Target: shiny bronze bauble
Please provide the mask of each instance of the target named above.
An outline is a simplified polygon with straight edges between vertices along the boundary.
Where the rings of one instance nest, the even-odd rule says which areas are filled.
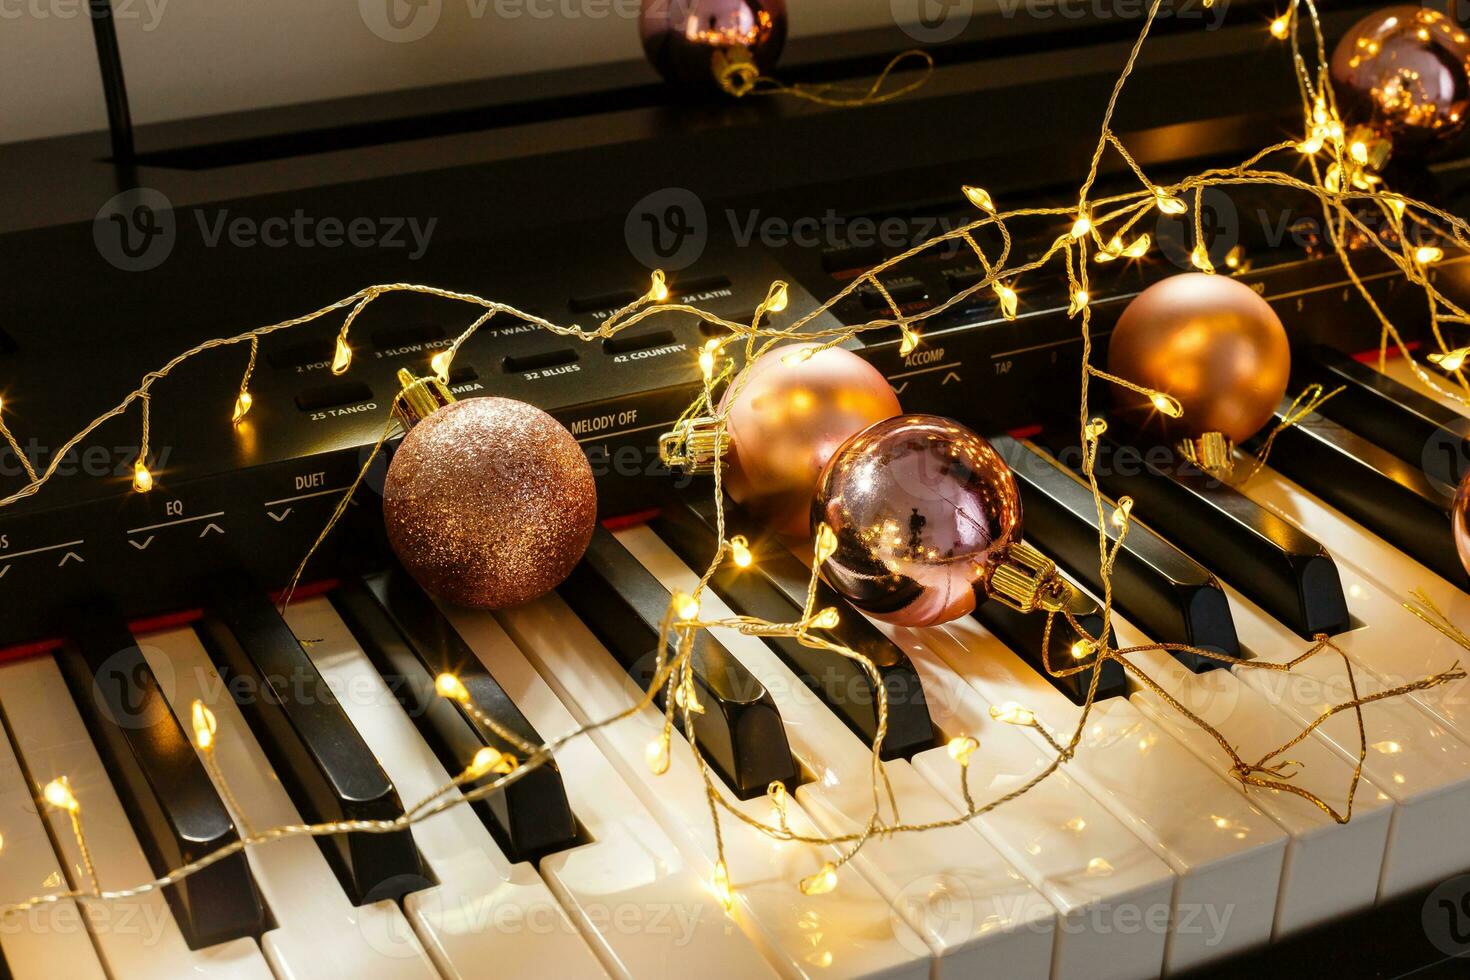
[[[529,601],[549,592],[568,575],[585,551],[595,527],[597,496],[590,465],[572,435],[555,419],[529,404],[506,398],[486,397],[456,402],[433,412],[410,429],[392,459],[384,486],[384,517],[389,543],[406,570],[432,595],[456,604],[480,608],[499,608]]]
[[[1470,105],[1470,36],[1442,12],[1409,5],[1387,7],[1358,21],[1337,44],[1331,62],[1331,78],[1339,109],[1347,125],[1367,125],[1391,141],[1395,150],[1414,152],[1446,142],[1463,128]]]
[[[806,534],[813,495],[821,469],[844,441],[873,423],[900,413],[898,398],[884,376],[861,357],[840,348],[819,349],[820,345],[810,343],[774,348],[756,359],[732,382],[719,406],[725,416],[729,441],[725,486],[731,497],[774,532],[802,537]]]
[[[971,612],[988,590],[991,573],[1022,534],[1022,506],[1013,473],[989,442],[956,422],[932,415],[902,415],[870,426],[843,445],[823,470],[812,510],[813,528],[825,523],[836,533],[837,549],[821,568],[823,578],[857,607],[883,621],[905,626],[928,626],[947,622]]]
[[[787,28],[785,0],[643,0],[640,16],[640,27],[645,55],[666,80],[691,94],[722,92],[737,95],[746,93],[757,77],[773,69],[784,44]]]
[[[1224,275],[1184,273],[1157,282],[1132,299],[1120,317],[1109,341],[1108,371],[1135,384],[1173,396],[1183,407],[1182,417],[1172,420],[1145,396],[1116,385],[1113,390],[1119,417],[1145,431],[1151,430],[1171,438],[1196,438],[1215,431],[1239,444],[1265,427],[1286,391],[1290,369],[1290,353],[1286,331],[1271,306],[1248,286]]]

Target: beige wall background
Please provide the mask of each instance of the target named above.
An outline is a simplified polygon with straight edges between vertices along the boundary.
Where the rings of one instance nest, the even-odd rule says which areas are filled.
[[[636,18],[639,0],[113,0],[134,118],[142,123],[582,64],[641,57]],[[0,143],[105,128],[106,121],[86,0],[0,0]],[[965,16],[972,0],[787,0],[792,36],[917,21],[922,11],[932,17]]]

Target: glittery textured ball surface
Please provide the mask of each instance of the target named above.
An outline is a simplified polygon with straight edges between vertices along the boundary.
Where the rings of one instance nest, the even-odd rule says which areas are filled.
[[[391,461],[384,487],[384,517],[390,545],[404,567],[433,595],[453,603],[480,608],[500,608],[536,599],[560,583],[582,557],[596,524],[596,490],[589,463],[571,434],[551,416],[528,404],[507,398],[487,397],[460,401],[434,412],[411,429]]]

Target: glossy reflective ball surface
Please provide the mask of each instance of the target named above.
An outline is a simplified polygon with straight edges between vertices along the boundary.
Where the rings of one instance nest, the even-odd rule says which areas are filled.
[[[902,415],[870,426],[841,447],[822,472],[812,513],[813,528],[823,521],[837,534],[837,551],[822,567],[823,579],[861,609],[882,620],[903,626],[929,626],[953,620],[972,611],[987,590],[991,572],[1022,533],[1022,510],[1014,474],[988,441],[956,422],[931,415]]]

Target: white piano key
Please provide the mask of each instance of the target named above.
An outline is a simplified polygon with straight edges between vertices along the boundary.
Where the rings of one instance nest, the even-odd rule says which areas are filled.
[[[429,829],[452,815],[461,824],[447,851],[438,846],[424,852],[432,862],[437,851],[451,870],[437,873],[439,888],[407,898],[416,914],[435,913],[437,930],[460,925],[466,903],[488,928],[505,922],[517,947],[491,959],[471,957],[467,946],[456,960],[466,975],[478,975],[486,961],[504,965],[511,974],[511,957],[524,962],[525,971],[572,977],[607,973],[622,977],[685,975],[710,956],[718,963],[712,976],[762,976],[770,970],[742,933],[727,928],[720,905],[693,874],[659,828],[588,741],[578,739],[557,751],[557,762],[572,806],[592,842],[544,857],[539,864],[544,883],[527,864],[509,865],[475,813],[464,807],[448,811],[415,829]],[[491,651],[495,677],[543,737],[556,737],[575,725],[491,617],[477,616],[463,634],[476,651]],[[299,634],[323,637],[310,651],[318,666],[347,681],[343,666],[372,672],[372,678],[356,681],[365,689],[383,684],[330,606],[305,603],[293,611],[302,617]],[[408,726],[379,757],[386,763],[407,744],[424,747],[415,767],[433,777],[408,777],[425,785],[414,796],[434,789],[445,772],[394,701],[394,727]],[[466,857],[482,865],[476,880],[461,878]],[[503,882],[509,873],[520,879],[512,896]],[[583,933],[579,939],[568,917],[568,909]],[[451,883],[457,892],[452,896],[442,892]],[[506,916],[508,899],[518,911]]]
[[[967,977],[988,970],[1008,977],[1049,975],[1055,915],[1050,905],[1001,856],[969,827],[962,826],[869,841],[852,862],[926,940],[941,962],[940,971]],[[872,753],[760,639],[728,629],[710,631],[766,687],[776,701],[794,753],[810,780],[795,791],[798,802],[830,834],[860,833],[874,810]],[[902,759],[884,765],[905,823],[951,820],[959,813]],[[699,578],[649,528],[640,527],[618,532],[619,541],[667,588],[693,592]],[[734,615],[712,591],[705,591],[701,600],[705,618],[730,618]]]
[[[1130,698],[1137,707],[1260,808],[1290,835],[1276,911],[1274,934],[1278,938],[1371,907],[1376,898],[1393,809],[1390,798],[1366,779],[1359,781],[1350,823],[1340,824],[1314,804],[1291,792],[1247,786],[1226,775],[1232,760],[1212,737],[1150,690],[1140,687]],[[1171,696],[1220,732],[1244,759],[1255,760],[1296,737],[1302,727],[1272,706],[1228,670],[1218,669],[1195,675],[1165,653],[1150,651],[1129,657]],[[1342,810],[1353,768],[1315,734],[1291,747],[1289,757],[1300,763],[1292,782],[1323,797]],[[1134,646],[1136,638],[1123,631],[1119,643]]]
[[[927,945],[863,878],[848,868],[840,873],[838,888],[822,896],[804,896],[796,883],[817,871],[833,851],[776,842],[725,813],[721,823],[739,920],[784,975],[793,977],[854,976],[923,978],[929,976],[932,960]],[[581,725],[603,720],[626,710],[644,694],[558,596],[551,595],[523,606],[496,611],[501,625]],[[687,743],[676,732],[671,749],[671,765],[663,775],[655,776],[644,762],[646,747],[662,733],[662,714],[647,706],[620,721],[592,732],[590,737],[707,882],[712,877],[716,851],[704,786]],[[716,788],[731,806],[755,820],[768,821],[771,807],[767,800],[736,801],[715,776]],[[799,806],[790,808],[790,825],[795,834],[821,834]],[[455,613],[451,618],[464,633],[473,614]]]
[[[1363,772],[1396,803],[1379,892],[1382,901],[1441,879],[1447,869],[1470,866],[1470,838],[1455,830],[1470,818],[1470,748],[1410,698],[1400,698],[1373,703],[1362,708],[1368,747]],[[1354,698],[1343,660],[1328,649],[1287,672],[1240,666],[1231,668],[1238,677],[1305,728],[1331,707]],[[1311,646],[1227,585],[1242,650],[1258,660],[1285,663]],[[1377,642],[1390,650],[1430,642],[1435,631],[1416,621],[1417,629],[1375,631],[1371,624],[1334,637],[1353,662],[1359,697],[1391,688],[1357,660]],[[1326,720],[1317,730],[1350,763],[1357,762],[1359,734],[1355,712],[1345,710]],[[1339,570],[1351,582],[1351,569],[1344,566]],[[1349,594],[1350,610],[1356,607],[1357,597]]]
[[[1067,767],[1072,776],[1140,837],[1178,876],[1165,966],[1168,973],[1191,969],[1266,942],[1271,937],[1287,837],[1277,825],[1121,697],[1095,704],[1077,751]],[[1065,745],[1081,719],[1080,709],[970,616],[933,632],[932,644],[962,682],[971,684],[994,704],[1014,701],[1027,707]],[[1026,728],[1027,735],[1044,745],[1039,734]],[[1114,623],[1126,629],[1126,624],[1115,614]]]
[[[1441,375],[1434,369],[1425,365],[1420,365],[1433,380],[1438,390],[1420,380],[1409,363],[1404,358],[1396,356],[1388,359],[1386,363],[1384,373],[1388,376],[1413,389],[1465,415],[1470,416],[1470,405],[1451,394],[1459,391],[1457,382]],[[1426,351],[1420,351],[1420,360]],[[1377,367],[1376,360],[1372,366]]]
[[[1291,836],[1278,896],[1273,934],[1281,935],[1372,904],[1377,894],[1392,809],[1387,798],[1364,779],[1356,796],[1358,818],[1348,831],[1310,803],[1292,794],[1246,788],[1227,774],[1227,758],[1210,736],[1172,710],[1150,713],[1152,720],[1196,750],[1196,755],[1224,781],[1274,818]],[[1219,669],[1196,675],[1162,652],[1135,653],[1130,659],[1197,714],[1229,733],[1242,752],[1260,755],[1298,735],[1302,725],[1270,705],[1254,690],[1242,684],[1229,670]],[[967,632],[975,643],[964,663],[997,668],[991,679],[991,692],[1010,700],[1022,698],[1022,686],[1008,686],[1008,678],[1027,677],[1028,666],[985,645],[998,642],[979,624],[960,623],[949,632]],[[1311,769],[1313,787],[1329,795],[1340,786],[1337,803],[1347,788],[1352,769],[1321,737],[1314,735],[1293,749],[1291,756]],[[1117,645],[1134,646],[1151,642],[1122,617],[1114,615]],[[1037,699],[1055,706],[1065,715],[1077,709],[1054,691]],[[1153,694],[1137,693],[1146,709]],[[1068,735],[1072,728],[1063,724],[1061,734]]]
[[[1370,579],[1389,596],[1407,600],[1409,588],[1422,589],[1453,621],[1462,621],[1470,615],[1470,597],[1420,563],[1288,478],[1267,466],[1250,481],[1238,488],[1248,497],[1300,528],[1307,528],[1326,544],[1337,564],[1348,563],[1358,573]],[[1350,602],[1356,615],[1356,603]]]
[[[404,896],[404,910],[441,973],[450,978],[477,977],[489,962],[510,976],[544,971],[553,976],[573,978],[603,975],[604,970],[533,866],[509,861],[476,813],[462,804],[413,826],[414,841],[438,884]],[[407,806],[431,795],[451,778],[326,598],[315,598],[291,605],[284,618],[299,638],[315,640],[305,650]]]
[[[0,666],[0,700],[16,740],[20,756],[35,781],[42,784],[57,776],[67,776],[81,805],[82,822],[102,890],[117,890],[135,887],[156,877],[138,842],[55,663],[47,656]],[[269,980],[273,975],[255,941],[246,937],[200,950],[189,950],[162,892],[153,891],[132,899],[94,904],[88,914],[90,932],[110,976],[116,980],[175,977]],[[68,817],[48,808],[46,815],[75,885],[87,887],[86,871]]]
[[[281,980],[306,980],[331,975],[416,979],[438,977],[425,951],[395,903],[391,899],[354,907],[330,868],[315,839],[297,836],[246,849],[253,875],[272,912],[277,926],[262,937],[261,945]],[[199,699],[214,713],[219,724],[215,756],[241,812],[232,814],[237,824],[259,831],[303,822],[198,638],[191,628],[178,628],[139,637],[140,651],[158,676],[173,678],[173,683],[161,685],[176,716],[189,719],[193,700]],[[230,806],[230,794],[220,793]]]
[[[971,823],[1055,906],[1061,918],[1055,938],[1052,978],[1143,977],[1159,974],[1164,956],[1175,875],[1134,834],[1077,783],[1065,767]],[[990,718],[990,702],[952,673],[929,645],[929,631],[913,631],[876,624],[903,647],[921,676],[931,717],[946,738],[969,734],[981,743],[968,768],[972,798],[981,805],[1021,788],[1046,767],[1052,756],[1041,751],[1019,728]],[[958,767],[943,746],[914,755],[912,765],[953,805],[963,808]]]
[[[695,870],[589,737],[570,740],[556,753],[572,808],[594,842],[543,858],[542,871],[565,898],[582,910],[585,924],[618,949],[630,977],[699,976],[738,978],[775,975],[747,934],[733,926],[702,873]],[[445,607],[446,615],[543,738],[555,738],[577,728],[577,722],[493,617]],[[731,910],[737,922],[744,913],[738,908]],[[627,910],[638,910],[629,926]],[[650,912],[657,920],[643,919]]]
[[[16,904],[34,897],[70,890],[36,806],[36,798],[8,739],[0,732],[0,905]],[[70,899],[14,915],[0,923],[0,942],[5,964],[14,980],[49,980],[60,975],[72,980],[104,980],[106,974],[83,919],[81,907]]]
[[[1463,623],[1470,619],[1470,596],[1267,466],[1242,489],[1246,494],[1299,527],[1308,528],[1330,547],[1354,618],[1366,625],[1337,639],[1354,660],[1375,673],[1390,688],[1446,669],[1455,662],[1470,663],[1470,653],[1402,607],[1412,588],[1421,588],[1453,622]],[[1465,741],[1470,742],[1470,677],[1411,695],[1414,699]]]

